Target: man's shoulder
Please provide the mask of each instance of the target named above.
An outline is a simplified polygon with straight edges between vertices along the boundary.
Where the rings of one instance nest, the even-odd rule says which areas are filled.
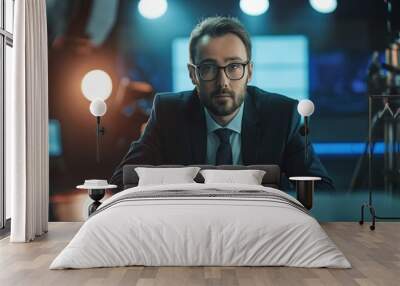
[[[155,97],[156,97],[156,101],[157,103],[166,104],[183,104],[188,102],[193,99],[194,95],[195,97],[193,90],[188,90],[190,91],[174,92],[167,92],[157,93]]]
[[[157,112],[159,116],[163,116],[168,119],[176,118],[178,119],[186,116],[191,113],[199,107],[199,101],[193,90],[192,91],[172,92],[156,93],[153,106]]]
[[[270,126],[264,130],[275,127],[274,132],[280,133],[288,131],[287,127],[298,121],[298,114],[296,109],[298,101],[294,99],[275,93],[270,93],[259,88],[250,86],[248,90],[247,106],[245,103],[245,110],[247,110],[247,117],[254,118],[251,120],[258,121],[263,126]]]
[[[268,92],[264,90],[254,86],[248,86],[248,94],[253,102],[260,108],[279,108],[286,107],[291,109],[293,106],[297,105],[298,101],[289,97],[280,94]]]

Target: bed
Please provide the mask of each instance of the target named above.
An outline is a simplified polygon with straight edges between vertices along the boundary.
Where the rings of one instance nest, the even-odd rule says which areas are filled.
[[[72,240],[52,262],[49,269],[112,267],[136,265],[153,266],[273,266],[351,268],[350,263],[304,206],[291,196],[279,190],[280,182],[280,171],[278,166],[271,165],[239,166],[197,166],[202,169],[265,170],[260,185],[231,183],[204,183],[203,175],[197,174],[193,183],[138,185],[137,165],[126,165],[123,174],[124,190],[105,200],[84,224]]]

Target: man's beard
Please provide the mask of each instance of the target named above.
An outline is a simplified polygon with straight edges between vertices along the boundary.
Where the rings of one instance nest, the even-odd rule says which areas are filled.
[[[244,100],[244,91],[240,94],[236,95],[233,91],[225,90],[227,89],[218,90],[213,92],[208,96],[204,96],[200,95],[200,100],[204,106],[208,109],[209,112],[216,116],[225,116],[233,114],[241,105]]]

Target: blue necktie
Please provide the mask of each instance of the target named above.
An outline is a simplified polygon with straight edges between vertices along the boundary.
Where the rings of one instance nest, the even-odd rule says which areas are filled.
[[[220,144],[217,150],[216,155],[216,165],[231,165],[233,164],[232,157],[232,150],[230,142],[230,135],[232,134],[232,130],[225,128],[221,128],[214,131],[218,137],[220,141]]]

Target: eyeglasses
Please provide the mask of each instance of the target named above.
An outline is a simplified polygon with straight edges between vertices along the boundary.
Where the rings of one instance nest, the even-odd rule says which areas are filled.
[[[231,80],[239,80],[243,78],[245,70],[245,67],[249,64],[249,60],[245,63],[236,63],[238,62],[230,63],[225,66],[219,66],[215,64],[209,63],[203,63],[199,65],[190,64],[196,68],[198,74],[201,80],[206,81],[211,81],[216,79],[218,75],[219,69],[223,69],[226,76]]]

